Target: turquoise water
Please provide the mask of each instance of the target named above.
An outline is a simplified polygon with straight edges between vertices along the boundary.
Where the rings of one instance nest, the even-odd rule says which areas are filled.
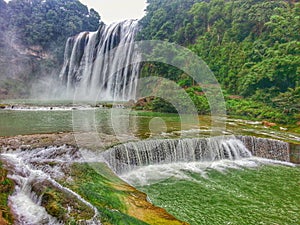
[[[170,213],[180,219],[188,222],[192,225],[200,225],[204,224],[211,225],[226,224],[239,225],[243,224],[247,225],[268,224],[293,225],[300,224],[300,167],[274,166],[262,166],[255,169],[241,169],[243,170],[230,169],[225,172],[219,172],[216,170],[210,170],[205,178],[199,174],[186,170],[184,179],[172,177],[166,180],[151,184],[137,187],[142,191],[148,194],[149,198],[154,204],[164,208]]]
[[[158,138],[201,137],[207,137],[211,136],[211,118],[208,116],[199,116],[199,125],[188,119],[183,120],[176,114],[169,114],[135,111],[128,109],[112,109],[98,108],[87,105],[80,105],[74,106],[70,104],[48,104],[46,107],[40,104],[34,105],[22,105],[19,109],[16,105],[14,109],[0,109],[0,136],[10,136],[30,134],[81,131],[104,133],[117,136],[120,135],[127,135],[137,139]],[[296,142],[300,142],[300,135],[287,131],[280,131],[264,127],[260,122],[247,121],[228,118],[223,134],[252,135],[256,136]]]

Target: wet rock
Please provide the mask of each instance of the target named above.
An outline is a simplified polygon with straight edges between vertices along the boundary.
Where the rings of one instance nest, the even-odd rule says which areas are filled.
[[[38,181],[32,184],[32,191],[36,193],[41,199],[41,204],[46,210],[50,215],[64,222],[75,220],[76,221],[83,220],[87,220],[93,217],[94,211],[89,207],[79,200],[74,196],[72,194],[60,189],[61,188],[57,187],[49,181],[46,180],[42,181]]]
[[[2,104],[0,104],[0,109],[5,109],[6,107],[6,105]]]

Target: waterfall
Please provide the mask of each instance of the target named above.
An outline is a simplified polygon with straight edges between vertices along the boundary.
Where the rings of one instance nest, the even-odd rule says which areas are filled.
[[[133,20],[126,21],[109,25],[102,24],[96,32],[83,32],[74,37],[68,39],[65,47],[64,62],[60,75],[63,82],[67,87],[67,96],[72,98],[76,90],[76,97],[80,99],[95,100],[114,100],[123,101],[135,98],[136,85],[140,68],[138,64],[124,67],[125,65],[130,64],[132,57],[138,57],[134,52],[133,46],[128,44],[133,43],[138,29],[138,21]],[[112,50],[118,46],[125,46],[125,47],[112,53]],[[117,68],[124,68],[119,70]]]
[[[258,157],[275,160],[290,162],[290,156],[289,143],[278,140],[264,138],[260,138],[251,136],[237,136],[237,138],[243,142],[246,147],[250,150],[253,155]]]
[[[64,224],[56,218],[50,215],[42,205],[43,187],[55,189],[65,194],[74,199],[76,203],[73,205],[69,202],[68,209],[69,213],[71,214],[76,211],[75,204],[79,204],[85,205],[87,209],[94,215],[90,220],[82,221],[78,221],[79,224],[94,225],[100,225],[98,210],[92,205],[81,197],[80,195],[58,183],[54,178],[64,179],[65,177],[63,170],[69,163],[76,162],[81,162],[80,156],[77,149],[64,146],[60,147],[53,147],[37,149],[32,151],[15,151],[1,154],[1,157],[4,161],[6,166],[10,172],[9,177],[16,183],[15,192],[8,198],[15,218],[15,224],[34,225],[42,225],[42,224],[57,225]]]
[[[235,160],[246,157],[250,157],[251,153],[240,140],[234,138],[217,137],[213,138],[208,138],[202,139],[198,138],[188,139],[176,139],[154,140],[135,142],[123,144],[113,147],[102,154],[103,158],[107,161],[108,165],[118,174],[123,174],[139,167],[156,164],[166,164],[176,162],[214,161],[225,159]]]

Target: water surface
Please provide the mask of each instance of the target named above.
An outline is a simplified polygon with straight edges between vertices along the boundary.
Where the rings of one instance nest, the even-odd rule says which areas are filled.
[[[205,179],[201,174],[188,170],[183,171],[186,177],[174,177],[155,183],[138,187],[146,193],[153,204],[164,208],[170,213],[180,219],[188,222],[192,225],[213,224],[219,225],[223,224],[246,225],[269,224],[285,224],[293,225],[300,224],[300,167],[273,166],[263,166],[253,169],[230,169],[225,172],[221,172],[216,170],[209,170]]]
[[[65,132],[78,131],[104,133],[119,136],[126,135],[132,137],[128,139],[169,138],[208,137],[212,135],[211,116],[199,116],[197,125],[187,114],[185,118],[175,114],[171,114],[147,112],[116,108],[112,109],[102,108],[89,105],[74,105],[65,102],[61,103],[54,102],[46,105],[30,103],[14,105],[5,109],[0,110],[0,136],[10,136],[31,134]],[[251,135],[288,141],[300,142],[300,135],[285,129],[279,130],[264,127],[261,122],[255,121],[240,120],[231,118],[227,118],[226,127],[222,130],[220,134],[229,135],[233,134],[238,135]]]

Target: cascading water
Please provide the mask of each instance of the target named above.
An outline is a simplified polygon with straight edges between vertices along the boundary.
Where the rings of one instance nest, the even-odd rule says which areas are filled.
[[[222,172],[230,168],[232,169],[249,168],[257,167],[261,165],[276,164],[294,166],[287,160],[289,157],[289,145],[284,142],[276,140],[252,137],[245,136],[229,137],[224,137],[181,139],[176,139],[152,140],[129,143],[119,145],[112,148],[102,154],[103,157],[112,170],[128,183],[134,186],[141,186],[153,184],[174,177],[181,179],[194,180],[187,174],[190,172],[198,174],[207,179],[207,174],[210,169]]]
[[[165,164],[181,162],[185,162],[206,161],[210,162],[225,159],[233,160],[251,156],[251,152],[247,149],[241,141],[234,138],[223,138],[218,137],[214,138],[201,139],[197,138],[191,139],[181,139],[153,140],[129,143],[116,146],[103,153],[104,158],[112,169],[114,171],[118,174],[123,174],[139,167],[156,164]]]
[[[266,155],[270,158],[277,159],[279,155],[284,161],[284,155],[288,155],[288,144],[280,141],[267,139],[243,136],[236,137],[225,137],[182,139],[149,140],[118,145],[100,153],[65,146],[44,148],[27,151],[18,150],[11,152],[6,152],[1,154],[1,158],[5,163],[6,167],[10,173],[10,178],[14,180],[16,184],[16,188],[14,193],[9,199],[11,207],[15,215],[16,220],[15,224],[28,224],[32,225],[43,224],[50,224],[57,225],[63,223],[47,213],[42,204],[43,195],[40,187],[49,187],[65,194],[69,198],[75,199],[77,203],[85,206],[85,210],[89,210],[91,220],[77,221],[81,224],[100,224],[100,216],[96,208],[84,199],[78,194],[58,183],[57,180],[64,180],[68,178],[68,168],[74,162],[80,163],[89,162],[106,162],[115,173],[132,185],[143,185],[173,177],[185,178],[187,170],[200,174],[205,177],[207,169],[223,170],[227,168],[255,167],[263,164],[278,163],[287,165],[291,164],[254,157],[251,155]],[[76,206],[69,203],[67,207],[70,213],[76,211]]]
[[[95,100],[116,100],[121,101],[134,99],[139,71],[139,65],[137,64],[125,67],[133,57],[138,57],[134,52],[133,46],[128,44],[133,43],[138,29],[138,21],[134,20],[131,20],[109,25],[102,24],[96,32],[83,32],[76,36],[68,39],[65,50],[64,63],[60,76],[67,88],[67,96],[72,98],[76,90],[76,98],[80,99]],[[116,46],[127,46],[120,50],[111,52]],[[124,68],[119,70],[119,68]]]
[[[65,175],[63,171],[64,166],[72,162],[80,162],[80,156],[77,150],[64,146],[60,147],[54,147],[43,149],[38,149],[31,151],[17,151],[1,154],[1,158],[5,161],[6,166],[11,173],[10,177],[16,184],[16,188],[14,194],[9,199],[10,204],[15,217],[15,225],[41,225],[45,224],[54,225],[59,225],[64,224],[48,213],[42,205],[42,197],[34,190],[36,186],[42,186],[46,183],[48,188],[50,186],[74,198],[79,202],[89,208],[94,215],[90,220],[84,221],[78,221],[79,224],[94,225],[101,224],[99,220],[99,214],[96,208],[76,193],[58,183],[54,178],[63,178]],[[70,213],[73,209],[71,204],[67,207]]]
[[[282,142],[284,141],[270,139],[253,137],[254,136],[237,136],[238,139],[242,141],[247,148],[251,151],[253,155],[264,158],[268,159],[284,161],[288,162],[290,161],[289,150],[289,144],[286,142]]]

